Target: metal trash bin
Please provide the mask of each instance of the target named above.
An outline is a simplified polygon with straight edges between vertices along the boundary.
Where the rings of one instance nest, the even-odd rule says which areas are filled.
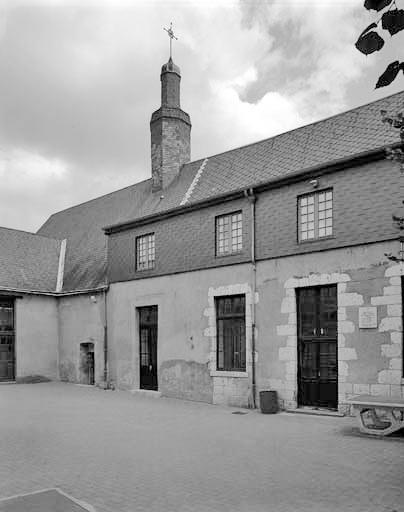
[[[267,391],[259,391],[260,408],[262,413],[267,414],[273,414],[278,412],[278,406],[277,391],[272,391],[267,390]]]

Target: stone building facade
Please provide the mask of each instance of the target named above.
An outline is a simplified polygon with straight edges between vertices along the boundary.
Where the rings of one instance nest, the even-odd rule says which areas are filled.
[[[347,411],[347,398],[360,393],[404,398],[403,361],[403,264],[391,262],[385,255],[399,251],[398,233],[390,218],[403,199],[398,164],[385,159],[385,146],[400,145],[396,131],[380,122],[380,109],[395,113],[403,108],[403,92],[339,115],[251,145],[190,162],[190,118],[180,107],[180,70],[171,60],[161,68],[162,102],[151,118],[151,179],[52,215],[34,237],[48,254],[53,251],[53,273],[42,286],[19,279],[28,261],[22,259],[11,282],[0,273],[0,298],[13,306],[17,320],[28,324],[34,301],[48,301],[54,312],[43,316],[40,326],[55,333],[44,338],[41,332],[30,332],[26,341],[21,341],[24,328],[17,323],[13,379],[37,372],[72,382],[93,383],[133,391],[142,390],[152,394],[243,407],[258,406],[260,390],[277,390],[281,406],[286,409],[301,407]],[[37,359],[41,360],[41,342],[53,355],[47,369],[30,365],[25,355],[38,346]]]

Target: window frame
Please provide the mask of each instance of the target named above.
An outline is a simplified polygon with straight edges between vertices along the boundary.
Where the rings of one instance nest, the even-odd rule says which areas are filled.
[[[141,272],[149,270],[154,270],[156,261],[155,240],[155,235],[154,231],[149,233],[143,234],[136,237],[136,249],[135,264],[137,272]],[[140,246],[141,240],[146,240],[146,249],[145,253],[146,257],[146,262],[147,266],[140,267]],[[149,255],[152,251],[153,259],[149,259]],[[150,244],[150,238],[148,237],[152,237],[152,241]]]
[[[328,188],[317,191],[302,194],[297,197],[297,243],[303,243],[317,241],[334,237],[334,192],[332,187],[328,187]],[[302,238],[302,213],[301,208],[309,205],[301,205],[302,199],[314,197],[313,208],[314,206],[313,217],[313,226],[314,236],[310,238]],[[324,208],[323,210],[319,210],[320,204],[319,198],[321,194],[327,195],[326,194],[331,192],[331,199],[327,199],[326,196],[324,202],[331,201],[331,208]],[[331,226],[320,227],[318,223],[322,220],[326,221],[331,218]],[[331,210],[331,216],[320,219],[320,211],[328,212],[327,211]],[[320,229],[327,229],[327,227],[331,227],[331,233],[322,235],[318,234]],[[307,211],[306,215],[310,215]],[[306,232],[312,231],[310,229]]]
[[[247,340],[246,317],[246,294],[236,294],[234,295],[215,296],[215,303],[216,331],[216,352],[215,357],[216,371],[226,373],[236,373],[247,374]],[[230,367],[226,367],[226,361],[228,358],[226,348],[226,346],[229,351],[228,342],[226,344],[225,330],[225,326],[223,323],[223,339],[222,343],[223,349],[223,365],[219,364],[219,357],[221,343],[219,338],[221,330],[220,331],[219,323],[228,321],[233,322],[232,327],[240,325],[240,319],[242,322],[242,335],[238,341],[240,350],[238,351],[240,364],[238,365],[234,365],[236,351],[234,350],[235,346],[233,339],[231,345],[232,352],[231,357],[233,363]],[[243,312],[219,313],[219,303],[229,299],[243,299]]]
[[[224,257],[242,253],[243,247],[243,210],[237,210],[231,212],[215,216],[215,257]],[[219,252],[220,245],[219,234],[219,223],[221,219],[225,219],[227,217],[229,218],[228,241],[229,250],[227,251]],[[232,235],[233,229],[233,216],[237,216],[235,215],[240,215],[240,219],[235,221],[234,220],[234,224],[240,223],[240,228],[236,227],[236,232],[239,228],[241,233],[236,235],[236,249],[233,250],[233,239]]]

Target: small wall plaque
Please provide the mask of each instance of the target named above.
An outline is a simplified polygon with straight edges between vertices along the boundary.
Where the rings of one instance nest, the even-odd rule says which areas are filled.
[[[377,307],[373,306],[369,307],[359,307],[359,328],[364,329],[377,328]]]

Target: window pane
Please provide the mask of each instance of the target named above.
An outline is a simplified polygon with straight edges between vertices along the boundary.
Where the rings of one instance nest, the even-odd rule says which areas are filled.
[[[242,250],[242,212],[238,212],[222,216],[216,218],[216,254],[221,255],[229,254]]]

